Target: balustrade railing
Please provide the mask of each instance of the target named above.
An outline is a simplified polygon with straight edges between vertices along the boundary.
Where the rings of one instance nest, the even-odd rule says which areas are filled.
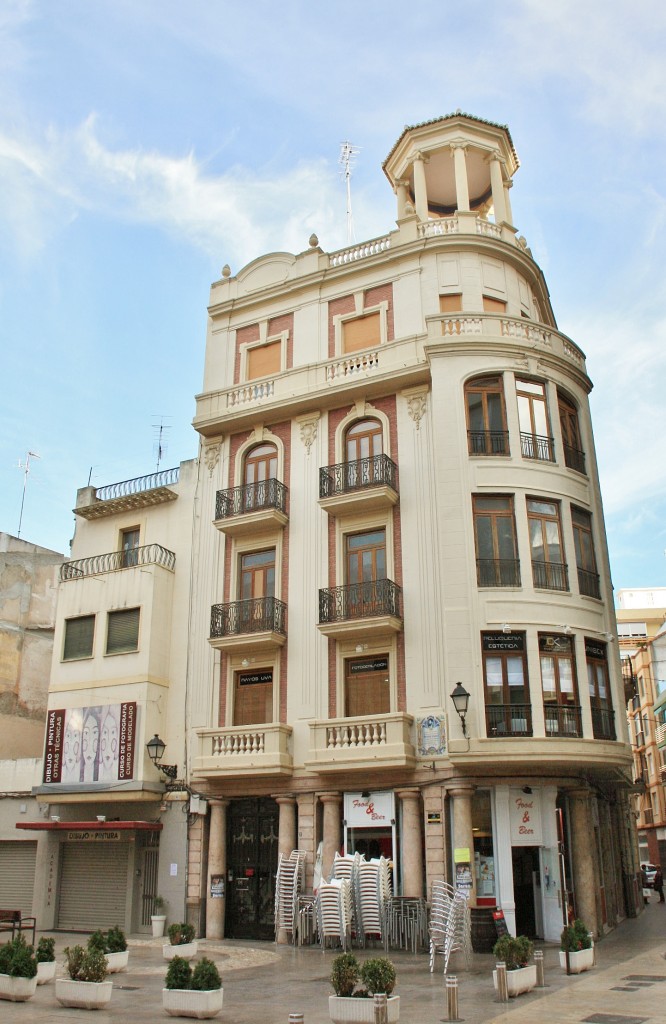
[[[585,453],[578,449],[574,448],[567,444],[563,443],[564,460],[567,467],[575,470],[586,476]]]
[[[132,549],[111,552],[63,563],[60,570],[60,580],[64,581],[86,577],[147,564],[156,564],[173,571],[175,567],[175,553],[157,544],[151,544]]]
[[[320,468],[320,498],[325,498],[358,490],[381,486],[387,486],[397,491],[397,467],[387,455],[380,454],[370,457],[353,461]]]
[[[520,432],[521,446],[521,453],[523,457],[540,461],[555,461],[554,450],[554,440],[552,437],[542,436],[522,431]]]
[[[614,711],[608,708],[598,707],[593,704],[591,708],[593,735],[594,739],[611,740],[616,740],[615,719]]]
[[[468,451],[470,455],[484,455],[488,456],[497,455],[510,455],[509,439],[509,435],[508,431],[485,430],[468,430],[467,434],[468,438]]]
[[[179,467],[170,469],[104,486],[95,490],[96,499],[102,501],[116,499],[166,486],[170,486],[179,482]]]
[[[534,586],[538,588],[552,590],[565,591],[569,591],[568,572],[567,564],[555,562],[532,561],[533,577]]]
[[[488,737],[513,736],[532,736],[532,715],[531,704],[495,704],[486,706],[486,725]]]
[[[600,577],[598,573],[578,568],[577,570],[579,591],[581,595],[600,599],[601,595],[600,588]]]
[[[353,263],[365,258],[379,254],[388,250],[391,244],[390,236],[384,236],[379,238],[355,245],[351,247],[330,254],[329,258],[331,267],[335,267]]]
[[[544,709],[545,726],[546,736],[582,737],[581,708],[577,705],[567,705],[545,704]]]
[[[286,636],[286,605],[281,601],[273,597],[266,597],[215,605],[211,610],[211,639],[261,632],[273,632]]]
[[[349,749],[363,747],[381,746],[387,744],[387,722],[380,720],[371,721],[350,721],[349,723],[332,725],[326,729],[326,749]]]
[[[504,559],[489,559],[479,558],[477,562],[477,582],[479,587],[504,587],[521,585],[520,562],[516,560]]]
[[[241,732],[227,732],[214,735],[211,740],[212,750],[212,756],[241,756],[247,754],[265,753],[265,732],[261,729]]]
[[[400,618],[401,588],[392,581],[387,579],[363,582],[329,589],[319,589],[319,624],[339,622],[347,620],[389,615]]]
[[[264,480],[228,489],[218,491],[216,495],[215,519],[219,520],[231,517],[272,508],[285,513],[288,489],[285,485],[275,478],[271,478]]]

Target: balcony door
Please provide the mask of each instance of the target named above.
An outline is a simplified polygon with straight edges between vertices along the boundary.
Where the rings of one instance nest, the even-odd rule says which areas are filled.
[[[346,537],[346,582],[348,586],[348,617],[353,618],[370,616],[383,613],[385,605],[385,591],[380,582],[386,579],[386,540],[384,528],[365,533],[350,535]]]
[[[249,511],[255,508],[264,508],[268,502],[269,487],[268,481],[277,478],[277,468],[278,460],[276,447],[272,444],[262,444],[251,449],[246,457],[244,468],[243,511]]]
[[[368,658],[351,659],[345,662],[345,717],[357,717],[386,714],[390,712],[390,688],[387,655]]]
[[[273,616],[272,602],[265,600],[275,596],[275,548],[262,551],[248,553],[241,555],[240,580],[240,605],[241,631],[263,630],[272,628]]]
[[[273,671],[271,667],[261,669],[236,673],[234,687],[234,715],[233,722],[234,726],[243,726],[269,723],[273,721]]]
[[[378,457],[383,454],[383,433],[381,424],[375,419],[366,419],[356,423],[346,432],[346,451],[345,484],[347,490],[375,482],[375,476],[380,478],[381,468]]]

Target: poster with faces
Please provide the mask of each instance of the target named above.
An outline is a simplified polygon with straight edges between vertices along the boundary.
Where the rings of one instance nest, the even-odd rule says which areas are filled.
[[[134,745],[137,707],[135,702],[124,702],[119,704],[91,706],[71,709],[49,710],[47,717],[47,729],[44,766],[44,782],[70,784],[112,783],[133,778],[134,764]]]

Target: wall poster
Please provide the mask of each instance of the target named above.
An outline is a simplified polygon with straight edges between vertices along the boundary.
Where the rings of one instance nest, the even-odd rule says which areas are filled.
[[[43,784],[111,783],[134,778],[135,741],[137,720],[137,702],[124,702],[119,704],[66,709],[52,709],[47,712],[47,721],[43,775]]]

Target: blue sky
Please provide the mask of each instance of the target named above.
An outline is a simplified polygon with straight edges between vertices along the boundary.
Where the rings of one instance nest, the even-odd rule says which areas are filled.
[[[0,362],[2,370],[0,449],[0,530],[17,533],[24,476],[17,463],[34,450],[20,536],[67,553],[77,488],[90,481],[99,486],[153,471],[156,463],[154,423],[168,425],[165,468],[196,455],[196,437],[190,425],[202,379],[208,290],[226,262],[234,273],[252,258],[271,250],[303,251],[313,230],[329,252],[346,244],[345,190],[338,162],[340,143],[349,138],[359,149],[352,182],[356,239],[372,238],[393,228],[396,203],[380,166],[403,127],[459,109],[509,126],[521,163],[512,192],[514,221],[546,275],[559,328],[584,349],[595,388],[591,397],[615,588],[666,585],[666,303],[666,6],[659,0],[526,0],[400,3],[395,0],[339,0],[335,3],[204,0],[3,0],[0,10]]]

